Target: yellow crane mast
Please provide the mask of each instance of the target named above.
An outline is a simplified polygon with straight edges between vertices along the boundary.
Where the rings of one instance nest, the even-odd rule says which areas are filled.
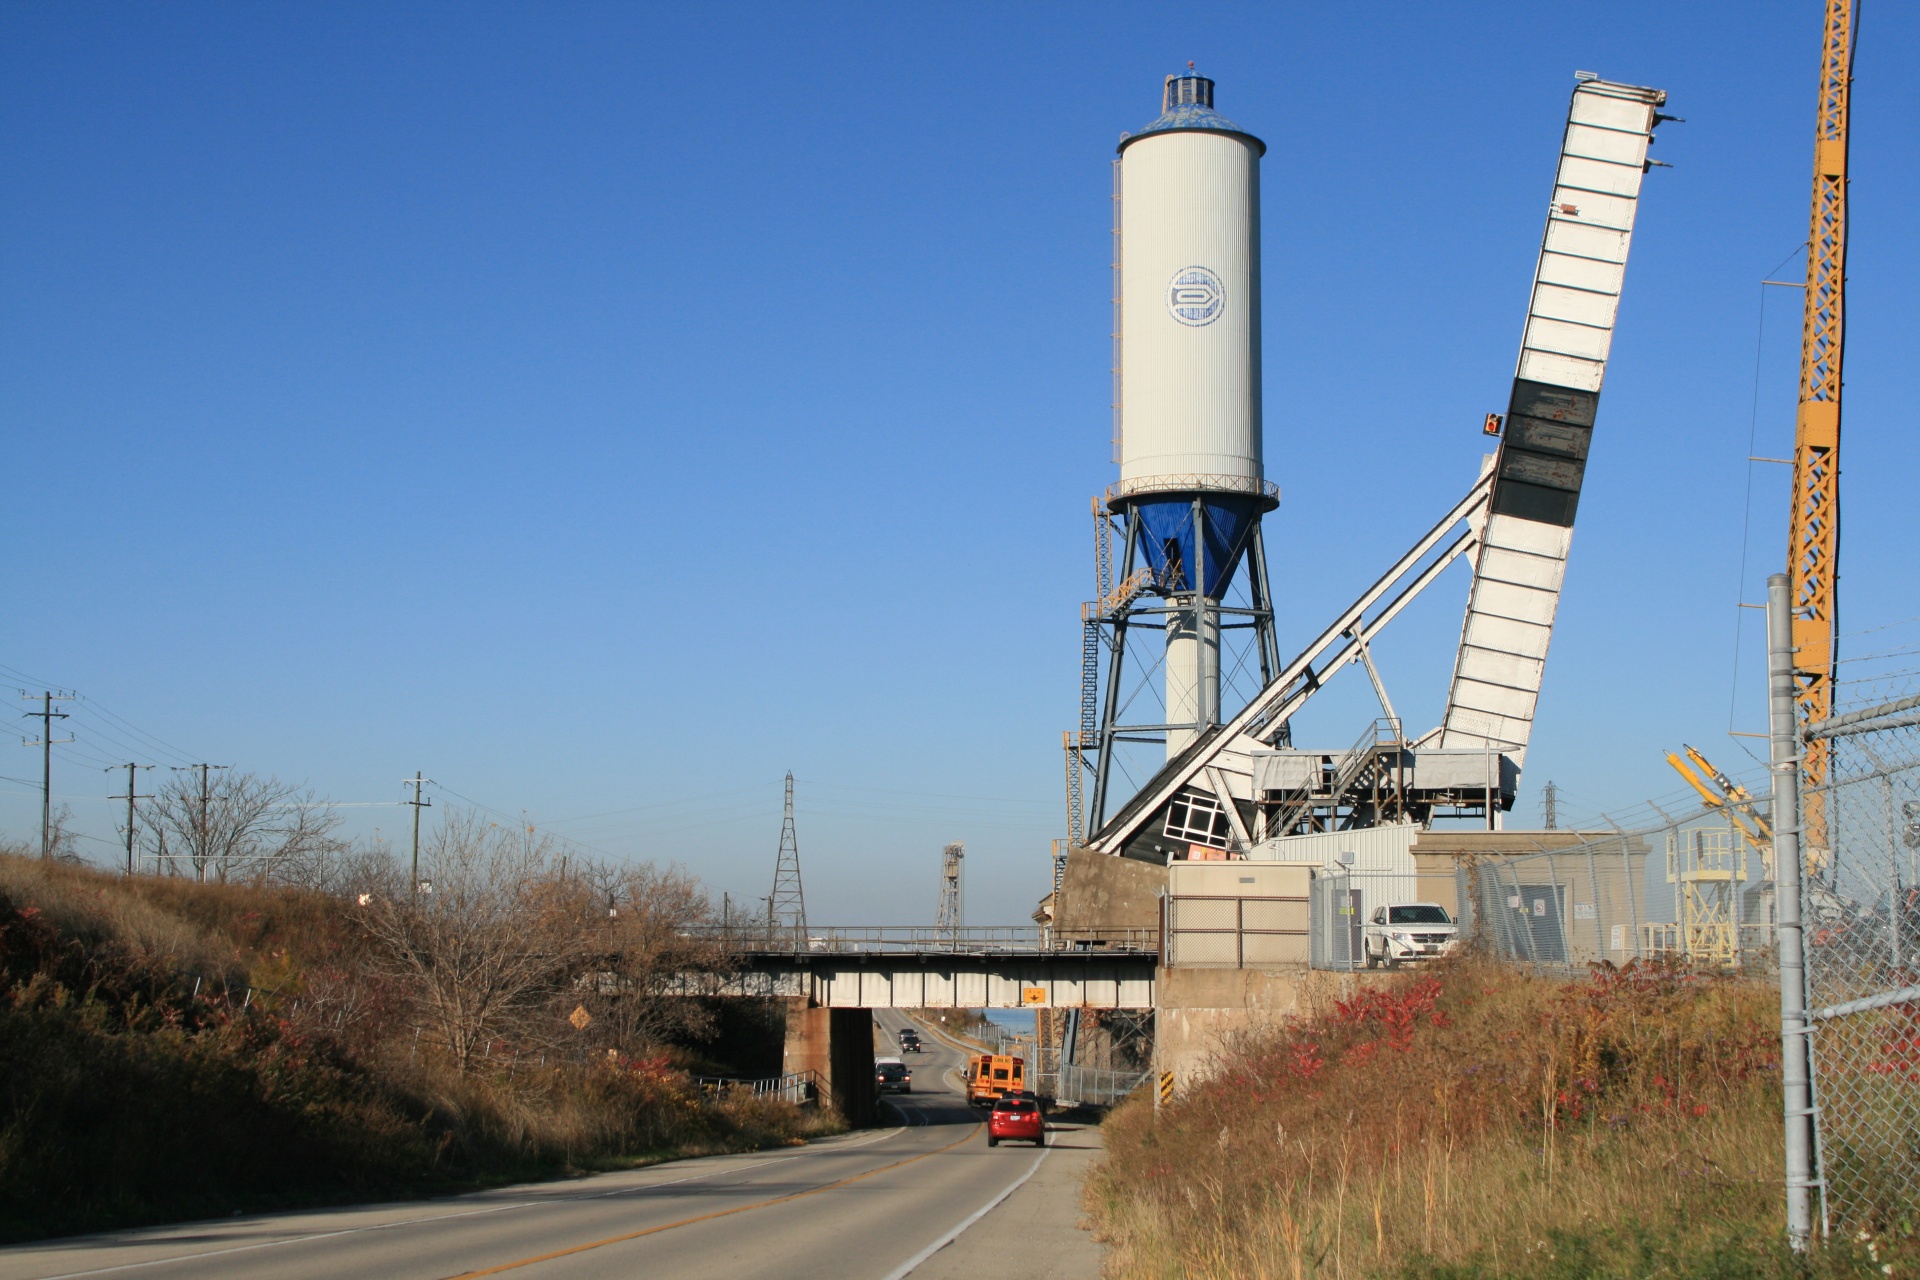
[[[1839,527],[1839,456],[1845,311],[1849,105],[1855,12],[1853,0],[1826,0],[1820,75],[1789,534],[1789,569],[1798,721],[1804,726],[1832,715]],[[1807,741],[1801,769],[1803,845],[1808,864],[1817,873],[1831,860],[1825,790],[1831,761],[1826,740]]]

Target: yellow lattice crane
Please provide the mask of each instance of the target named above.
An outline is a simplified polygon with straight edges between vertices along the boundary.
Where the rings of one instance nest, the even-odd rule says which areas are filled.
[[[1699,795],[1706,807],[1722,809],[1740,832],[1744,841],[1761,857],[1767,879],[1772,877],[1772,829],[1767,816],[1760,812],[1751,793],[1723,773],[1696,749],[1683,744],[1686,760],[1668,752],[1666,760]]]
[[[1798,722],[1804,726],[1832,715],[1839,524],[1839,454],[1845,323],[1849,106],[1856,0],[1826,0],[1820,74],[1798,402],[1793,460],[1788,563]],[[1830,750],[1827,740],[1807,741],[1801,771],[1802,848],[1810,870],[1817,875],[1831,860],[1825,787],[1829,778]]]

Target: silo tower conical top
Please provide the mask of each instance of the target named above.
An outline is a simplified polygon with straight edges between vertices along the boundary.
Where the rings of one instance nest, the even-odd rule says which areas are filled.
[[[1252,147],[1256,158],[1265,153],[1264,143],[1215,110],[1215,81],[1194,71],[1190,61],[1187,73],[1166,76],[1163,86],[1162,114],[1140,130],[1122,136],[1119,149],[1124,152],[1134,141],[1150,136],[1179,131],[1207,131],[1236,135]]]

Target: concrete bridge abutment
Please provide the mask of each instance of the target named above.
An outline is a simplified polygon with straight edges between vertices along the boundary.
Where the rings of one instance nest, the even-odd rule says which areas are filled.
[[[1222,1059],[1243,1039],[1330,1010],[1334,1001],[1352,999],[1363,987],[1382,984],[1385,974],[1317,970],[1301,965],[1268,969],[1194,968],[1159,968],[1155,974],[1154,1072],[1173,1072],[1176,1093],[1216,1072]]]
[[[820,1102],[836,1111],[851,1128],[872,1127],[877,1121],[874,1064],[874,1023],[869,1008],[818,1007],[805,998],[788,998],[786,1003],[786,1028],[782,1071],[787,1074],[814,1072],[819,1083]]]

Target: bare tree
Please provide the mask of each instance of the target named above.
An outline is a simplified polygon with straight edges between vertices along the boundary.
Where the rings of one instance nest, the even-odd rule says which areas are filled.
[[[461,1070],[471,1070],[497,1036],[557,1034],[553,1006],[578,972],[592,938],[582,915],[580,885],[550,840],[521,825],[501,826],[471,812],[453,809],[422,848],[419,891],[372,897],[365,903],[367,925],[391,970],[409,991],[416,1013]]]
[[[727,952],[709,927],[715,923],[712,904],[697,879],[683,869],[642,864],[625,866],[594,865],[581,876],[589,891],[585,913],[593,922],[592,948],[597,952],[589,997],[583,1003],[595,1018],[596,1042],[629,1054],[666,1040],[705,1036],[715,1021],[708,1003],[690,996],[688,979],[729,969]]]
[[[265,878],[305,880],[314,861],[337,852],[343,845],[332,834],[342,821],[329,804],[299,786],[247,772],[227,772],[204,778],[184,771],[164,781],[142,815],[146,846],[166,873],[187,873],[202,881]]]
[[[70,805],[62,804],[51,813],[48,835],[48,856],[57,861],[70,864],[78,864],[84,861],[78,846],[78,836],[72,827],[72,813]]]

